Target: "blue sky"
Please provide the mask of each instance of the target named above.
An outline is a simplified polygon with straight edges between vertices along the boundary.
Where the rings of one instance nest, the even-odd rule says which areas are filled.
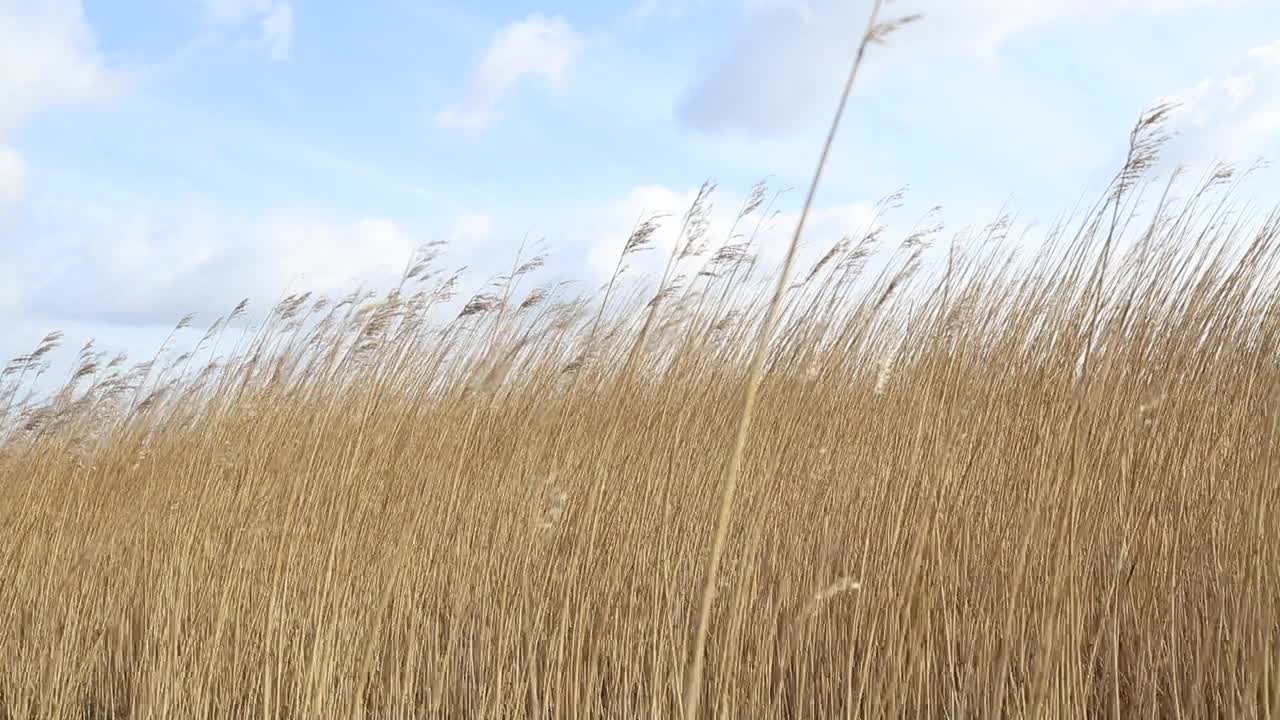
[[[864,0],[627,0],[617,3],[553,0],[491,2],[280,0],[0,0],[0,357],[27,351],[48,330],[64,329],[71,345],[95,336],[100,346],[146,356],[186,311],[208,323],[246,296],[267,306],[287,288],[339,292],[359,280],[387,278],[419,241],[449,239],[451,259],[482,274],[506,266],[524,234],[546,237],[556,271],[593,280],[603,274],[640,211],[679,214],[704,178],[718,181],[720,223],[762,176],[778,187],[795,186],[762,252],[776,252],[793,216],[869,4]],[[919,208],[940,204],[949,228],[988,221],[1006,202],[1025,219],[1051,220],[1116,169],[1131,121],[1159,97],[1181,99],[1172,158],[1203,168],[1217,158],[1249,163],[1258,155],[1275,156],[1280,130],[1280,3],[1263,0],[895,0],[889,14],[924,12],[925,18],[873,52],[838,142],[809,238],[828,245],[865,218],[874,200],[906,184]],[[1264,204],[1280,198],[1270,175],[1254,185]]]

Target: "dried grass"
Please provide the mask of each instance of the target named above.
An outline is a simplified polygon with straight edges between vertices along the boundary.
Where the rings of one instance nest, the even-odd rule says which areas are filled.
[[[62,337],[54,334],[0,375],[0,718],[677,717],[693,656],[706,661],[690,705],[714,717],[1274,717],[1280,713],[1280,474],[1278,214],[1250,221],[1231,204],[1230,174],[1217,169],[1176,208],[1167,191],[1146,226],[1127,221],[1159,145],[1159,117],[1142,116],[1129,162],[1077,228],[1051,227],[1043,252],[1016,262],[1008,217],[950,248],[936,273],[919,262],[927,233],[911,232],[879,276],[862,274],[884,227],[839,245],[784,295],[763,356],[756,411],[716,572],[707,574],[725,463],[731,456],[756,335],[771,324],[767,294],[737,274],[700,278],[707,185],[657,286],[631,297],[561,298],[562,286],[515,292],[543,261],[522,257],[441,325],[430,318],[457,288],[427,247],[389,294],[286,298],[261,326],[235,340],[224,337],[247,306],[214,323],[195,352],[165,367],[159,356],[132,369],[85,348],[65,390],[43,403],[26,391]],[[698,294],[675,293],[679,277],[697,278]],[[698,631],[701,598],[710,597],[705,634]]]

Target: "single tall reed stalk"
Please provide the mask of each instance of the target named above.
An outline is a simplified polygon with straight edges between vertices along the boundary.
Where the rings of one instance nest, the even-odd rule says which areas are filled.
[[[897,27],[916,18],[907,17],[883,26],[878,23],[882,0],[875,0],[864,32],[858,46],[826,137],[794,231],[787,249],[751,358],[744,384],[733,447],[725,465],[713,539],[701,596],[699,616],[684,693],[684,715],[689,720],[696,720],[702,701],[704,658],[710,619],[731,519],[743,457],[754,413],[756,399],[763,369],[788,285],[798,246],[832,146],[867,48],[872,42],[881,41]]]

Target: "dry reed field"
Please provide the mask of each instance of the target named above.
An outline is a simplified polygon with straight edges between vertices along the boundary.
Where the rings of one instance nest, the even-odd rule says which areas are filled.
[[[1094,207],[1052,227],[1030,256],[1008,217],[949,239],[929,219],[904,237],[889,237],[879,219],[788,280],[771,323],[772,276],[756,259],[750,230],[767,210],[762,187],[740,211],[741,240],[707,235],[710,184],[678,224],[681,234],[656,285],[616,284],[580,295],[538,281],[543,257],[522,251],[506,274],[443,316],[457,285],[437,246],[426,246],[394,290],[336,298],[290,295],[249,331],[241,304],[188,352],[131,366],[86,347],[66,388],[41,402],[24,392],[60,336],[8,364],[0,394],[0,719],[678,717],[691,708],[708,718],[1090,717],[1139,718],[1275,717],[1280,714],[1280,459],[1278,215],[1257,214],[1233,198],[1239,176],[1220,166],[1199,181],[1150,178],[1167,108],[1156,108],[1134,127],[1128,161]],[[760,329],[770,330],[710,606],[701,681],[691,682],[704,586]],[[653,249],[655,222],[639,223],[618,260]]]

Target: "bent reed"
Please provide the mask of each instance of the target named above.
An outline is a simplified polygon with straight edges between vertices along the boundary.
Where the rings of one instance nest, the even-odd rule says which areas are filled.
[[[41,402],[25,393],[60,336],[6,366],[0,404],[0,718],[678,717],[721,490],[753,344],[769,302],[752,237],[708,238],[709,183],[686,215],[658,285],[573,297],[554,284],[528,288],[544,258],[519,254],[508,273],[444,317],[459,276],[439,271],[442,247],[426,246],[392,291],[339,298],[288,297],[252,332],[239,331],[246,304],[212,326],[193,350],[129,367],[86,346],[67,387]],[[1172,181],[1145,215],[1135,213],[1159,148],[1164,107],[1136,125],[1127,162],[1091,212],[1055,226],[1029,258],[1008,217],[944,244],[932,219],[891,245],[882,219],[902,197],[890,196],[870,228],[836,243],[787,288],[767,354],[710,616],[697,705],[706,717],[1113,717],[1274,717],[1280,714],[1280,523],[1276,522],[1280,299],[1276,270],[1280,215],[1251,216],[1235,203],[1233,171],[1219,166],[1180,199]],[[654,223],[638,223],[619,260],[654,246]],[[739,215],[745,228],[766,211],[761,185]]]

